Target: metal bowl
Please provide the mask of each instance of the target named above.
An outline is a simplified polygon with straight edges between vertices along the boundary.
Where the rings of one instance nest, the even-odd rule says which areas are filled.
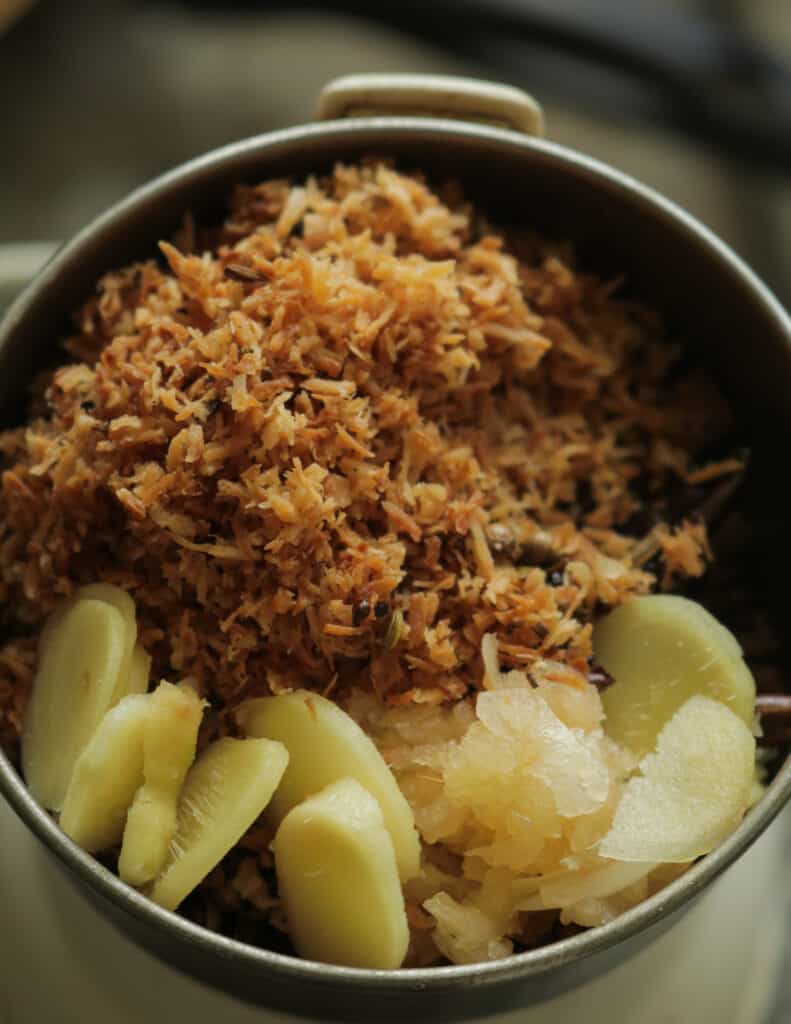
[[[393,157],[402,167],[425,170],[435,180],[453,176],[496,222],[528,225],[576,243],[582,262],[602,273],[626,271],[630,290],[664,313],[671,330],[694,346],[729,397],[756,457],[752,488],[757,544],[774,551],[784,509],[763,497],[775,492],[778,446],[791,431],[791,321],[768,290],[726,245],[681,209],[640,183],[586,156],[492,122],[540,130],[535,105],[492,102],[492,92],[451,81],[402,81],[394,94],[392,76],[332,89],[322,108],[326,115],[363,114],[254,137],[204,155],[151,182],[101,216],[61,248],[9,310],[0,328],[0,411],[6,423],[20,420],[27,387],[36,372],[54,361],[71,312],[88,296],[102,271],[151,254],[157,239],[171,235],[188,208],[200,219],[218,218],[229,190],[236,182],[320,172],[339,160],[354,160],[371,153]],[[791,796],[791,758],[781,767],[764,797],[727,841],[662,891],[609,924],[538,949],[491,963],[386,972],[336,967],[297,959],[224,938],[154,905],[74,845],[32,798],[11,763],[0,753],[0,790],[25,824],[41,839],[70,879],[126,934],[177,968],[245,1000],[321,1019],[460,1019],[547,999],[615,966],[663,932],[761,834]],[[410,115],[370,115],[384,106],[410,111]],[[487,125],[457,120],[461,113],[486,119]],[[427,108],[440,109],[452,117],[422,116]]]

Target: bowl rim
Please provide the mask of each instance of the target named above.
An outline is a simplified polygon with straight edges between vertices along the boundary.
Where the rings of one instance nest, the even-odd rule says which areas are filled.
[[[4,752],[0,750],[0,791],[20,818],[57,858],[85,884],[116,907],[181,944],[197,948],[255,972],[311,987],[336,988],[393,996],[447,990],[464,984],[478,989],[529,979],[604,951],[656,925],[697,896],[759,837],[791,797],[791,756],[787,758],[759,803],[751,809],[731,836],[672,883],[611,922],[558,941],[504,959],[481,963],[383,971],[337,966],[297,958],[227,938],[160,907],[127,885],[62,833],[52,817],[37,804]],[[142,185],[94,219],[60,247],[8,309],[0,327],[0,353],[33,306],[99,235],[108,236],[139,208],[178,187],[207,179],[238,159],[265,161],[299,142],[350,138],[359,143],[371,138],[381,151],[384,136],[410,135],[459,143],[477,140],[509,152],[531,150],[539,160],[574,168],[596,186],[616,189],[648,207],[695,247],[704,249],[726,274],[739,280],[775,322],[791,348],[791,320],[770,290],[727,244],[678,205],[632,177],[596,159],[556,143],[499,128],[439,118],[437,117],[366,117],[304,125],[255,136],[225,145],[188,161]]]

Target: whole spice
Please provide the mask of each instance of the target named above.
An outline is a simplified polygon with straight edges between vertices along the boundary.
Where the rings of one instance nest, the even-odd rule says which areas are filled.
[[[366,598],[364,598],[354,605],[352,613],[352,622],[355,627],[362,625],[369,617],[371,612],[370,601]]]
[[[513,556],[517,547],[516,540],[510,528],[503,523],[493,522],[487,528],[487,534],[490,550],[496,554],[506,554]]]
[[[555,548],[551,536],[544,531],[537,531],[521,548],[518,554],[518,564],[544,567],[556,564],[560,556],[560,552]]]
[[[240,264],[228,264],[224,269],[224,276],[232,280],[244,283],[261,284],[267,280],[255,270]]]
[[[391,617],[385,638],[385,648],[389,651],[394,649],[399,642],[404,631],[405,624],[403,614],[400,610],[396,610]]]
[[[615,678],[602,666],[596,663],[591,663],[587,673],[588,681],[595,686],[601,692],[610,686],[615,682]]]

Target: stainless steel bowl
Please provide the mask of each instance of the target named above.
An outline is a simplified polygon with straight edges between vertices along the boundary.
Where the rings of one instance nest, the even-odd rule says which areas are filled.
[[[527,224],[576,243],[583,262],[601,272],[626,271],[630,290],[663,311],[671,328],[694,347],[730,397],[756,458],[751,487],[754,531],[759,549],[776,554],[779,576],[788,579],[781,539],[784,510],[776,498],[778,455],[791,431],[791,322],[769,291],[726,245],[684,211],[640,183],[588,157],[522,132],[541,130],[540,110],[523,94],[457,80],[365,75],[328,89],[319,114],[336,119],[251,138],[202,156],[151,182],[105,213],[61,248],[9,310],[0,328],[0,410],[6,423],[21,417],[26,389],[36,371],[56,360],[58,339],[66,332],[69,314],[87,297],[102,271],[151,254],[158,239],[172,234],[188,208],[200,219],[220,217],[224,197],[236,182],[316,172],[370,153],[389,155],[402,166],[462,180],[467,193],[498,222]],[[71,843],[35,802],[9,761],[0,753],[0,790],[26,825],[42,840],[70,879],[128,935],[181,970],[244,999],[320,1019],[461,1019],[549,998],[615,966],[664,931],[763,832],[791,795],[791,759],[787,759],[759,804],[725,843],[661,892],[609,924],[530,952],[487,964],[384,972],[336,967],[296,959],[221,937],[155,906]],[[783,602],[783,586],[777,585],[778,609]]]

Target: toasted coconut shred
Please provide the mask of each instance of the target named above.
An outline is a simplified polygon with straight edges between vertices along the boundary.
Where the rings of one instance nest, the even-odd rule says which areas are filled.
[[[3,743],[13,754],[34,669],[35,638],[45,616],[79,584],[102,579],[131,592],[155,677],[193,676],[212,705],[202,741],[232,730],[232,711],[245,698],[303,687],[332,695],[377,742],[413,808],[424,845],[423,871],[406,886],[412,965],[492,959],[559,937],[565,927],[601,924],[663,885],[681,868],[615,864],[596,855],[634,760],[604,735],[591,640],[593,615],[628,598],[703,572],[710,555],[705,527],[697,519],[657,522],[647,534],[629,528],[648,495],[738,471],[738,460],[700,466],[693,454],[728,418],[721,398],[695,373],[681,379],[656,315],[617,295],[618,285],[577,269],[571,248],[526,233],[497,234],[451,185],[439,192],[383,163],[371,162],[297,184],[281,180],[236,189],[226,223],[205,232],[190,225],[154,259],[105,276],[79,313],[67,348],[73,361],[51,374],[26,426],[1,434],[0,587],[5,642],[0,650],[0,726]],[[250,833],[184,907],[197,920],[228,931],[228,913],[280,925],[268,831],[263,823]]]

